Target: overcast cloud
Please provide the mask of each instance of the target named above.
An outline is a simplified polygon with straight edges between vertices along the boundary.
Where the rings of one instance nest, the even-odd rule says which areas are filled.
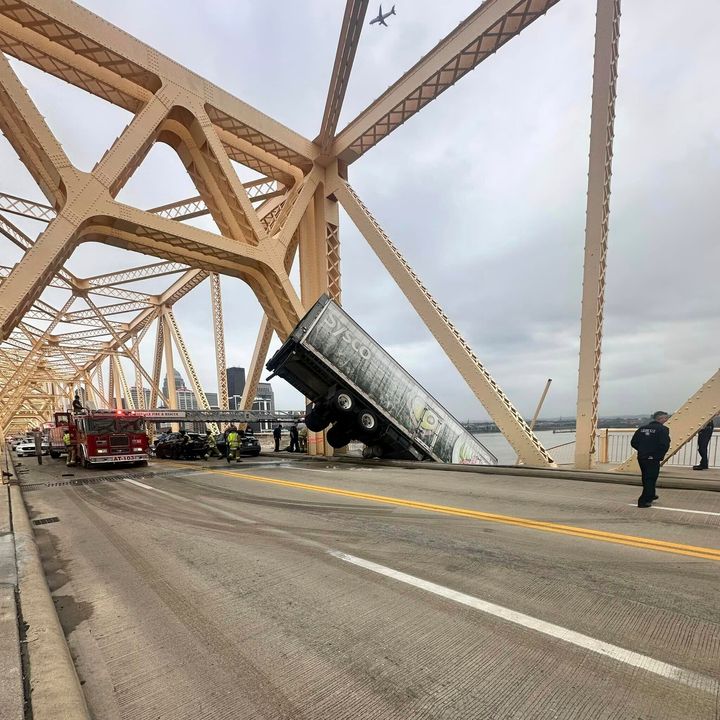
[[[565,0],[350,167],[350,182],[518,408],[529,416],[548,376],[554,380],[543,415],[575,415],[595,1]],[[714,0],[661,3],[651,0],[628,0],[623,7],[602,371],[601,415],[649,412],[659,407],[673,411],[716,370],[720,321],[714,291],[719,267],[720,98],[715,90],[720,62],[720,5]],[[284,0],[273,2],[86,0],[82,4],[311,139],[318,133],[344,5],[340,0]],[[348,218],[342,217],[343,302],[349,313],[461,419],[488,417]],[[340,124],[341,128],[476,7],[475,1],[399,0],[390,28],[364,27]],[[129,114],[14,61],[15,67],[71,157],[81,168],[90,169],[129,120]],[[196,193],[171,149],[158,145],[120,195],[121,200],[148,208]],[[261,315],[255,297],[241,282],[223,278],[228,363],[248,367]],[[207,391],[216,388],[208,287],[205,283],[177,304],[176,313]],[[151,261],[144,257],[87,245],[69,263],[80,276]],[[43,200],[7,142],[0,136],[0,190]],[[279,408],[300,407],[301,397],[281,381],[273,381]],[[688,9],[703,22],[686,32]],[[150,364],[152,334],[148,335],[145,361]]]

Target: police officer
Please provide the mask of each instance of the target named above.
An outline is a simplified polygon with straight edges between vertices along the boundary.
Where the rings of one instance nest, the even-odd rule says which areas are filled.
[[[708,453],[709,444],[714,431],[714,420],[712,417],[707,424],[700,429],[697,435],[697,448],[701,459],[698,465],[693,466],[693,470],[706,470],[709,468]]]
[[[63,434],[63,441],[65,448],[67,457],[66,462],[67,467],[76,465],[76,448],[73,442],[68,428]]]
[[[277,424],[273,431],[274,442],[275,444],[274,452],[279,452],[280,448],[280,443],[282,431],[281,425]]]
[[[665,424],[669,418],[669,414],[663,410],[653,413],[651,422],[637,429],[632,438],[631,445],[637,452],[637,457],[642,476],[643,490],[638,500],[638,508],[645,508],[651,507],[653,501],[658,499],[656,492],[656,485],[661,463],[670,446],[670,438],[669,431]]]

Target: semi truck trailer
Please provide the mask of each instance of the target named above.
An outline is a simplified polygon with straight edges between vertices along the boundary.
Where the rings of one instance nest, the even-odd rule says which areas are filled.
[[[273,375],[281,377],[302,393],[312,404],[304,419],[309,431],[318,432],[327,429],[327,441],[333,448],[343,447],[353,439],[365,444],[363,456],[467,464],[497,464],[497,459],[343,310],[327,296],[323,294],[265,366]]]

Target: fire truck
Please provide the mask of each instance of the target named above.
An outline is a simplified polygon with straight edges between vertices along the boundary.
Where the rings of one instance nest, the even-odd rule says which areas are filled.
[[[49,429],[51,457],[58,458],[67,452],[62,438],[65,431],[69,431],[72,443],[76,446],[77,462],[85,467],[102,464],[121,463],[131,463],[147,465],[149,442],[144,418],[135,414],[131,411],[95,410],[88,410],[77,413],[67,412],[54,412],[54,427]]]

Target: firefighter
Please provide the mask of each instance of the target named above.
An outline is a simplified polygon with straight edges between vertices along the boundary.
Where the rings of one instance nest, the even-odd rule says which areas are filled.
[[[240,439],[240,434],[236,428],[232,425],[232,429],[227,433],[227,459],[228,465],[234,458],[238,463],[241,462],[239,455]]]
[[[215,437],[209,428],[206,433],[207,452],[205,458],[206,460],[210,457],[215,457],[222,458],[217,446],[217,442]]]
[[[66,464],[68,467],[76,465],[76,448],[73,442],[69,429],[66,429],[63,435],[63,441],[65,448],[67,456]]]
[[[79,413],[83,411],[84,407],[81,400],[80,401],[79,392],[75,392],[75,396],[72,402],[73,413]]]

